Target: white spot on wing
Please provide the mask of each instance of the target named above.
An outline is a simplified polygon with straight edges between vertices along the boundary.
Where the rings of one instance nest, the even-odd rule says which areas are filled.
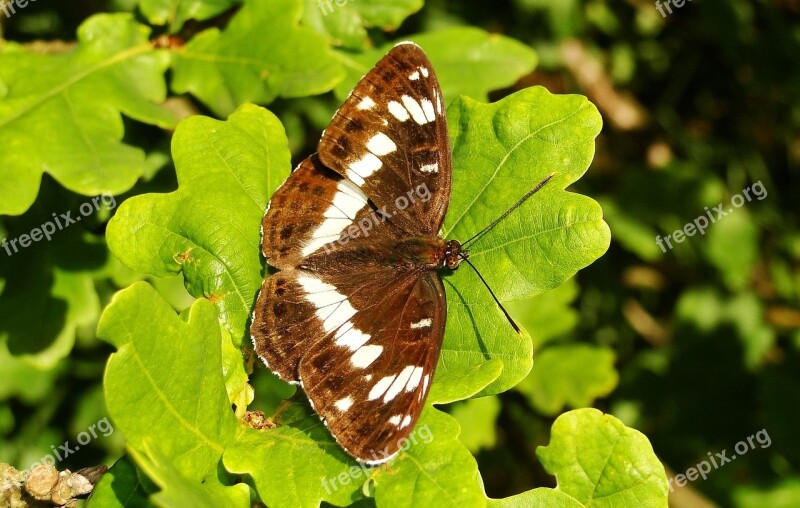
[[[426,67],[422,66],[421,65],[420,69],[424,77],[429,77],[429,71]]]
[[[421,166],[419,170],[424,173],[438,173],[438,163],[432,163],[434,164],[429,164]]]
[[[338,328],[355,315],[356,311],[350,304],[348,300],[344,299],[341,303],[337,304],[333,312],[329,314],[325,319],[324,317],[323,327],[326,333],[330,333]],[[318,318],[320,314],[325,312],[322,308],[317,311]]]
[[[421,101],[422,108],[426,118],[430,122],[435,121],[436,115],[435,110],[432,102],[426,98],[423,98]]]
[[[338,400],[334,403],[335,407],[340,411],[345,412],[351,407],[353,403],[353,399],[349,396],[342,399]]]
[[[340,327],[352,317],[356,311],[350,304],[346,297],[338,292],[334,286],[326,283],[314,277],[308,276],[302,276],[297,279],[299,283],[306,293],[306,300],[313,304],[317,309],[316,314],[319,319],[323,320],[323,328],[327,334]]]
[[[396,144],[389,137],[382,133],[378,133],[369,140],[367,144],[367,149],[371,152],[378,156],[382,156],[394,152],[397,148]]]
[[[376,104],[372,98],[368,97],[364,97],[358,104],[357,106],[356,106],[358,110],[367,110],[372,109],[375,105]]]
[[[417,329],[431,326],[432,322],[432,318],[426,318],[411,324],[410,327],[412,329]]]
[[[409,74],[409,79],[413,81],[415,81],[419,79],[420,75],[419,71],[415,71],[415,72],[410,75]]]
[[[406,366],[398,375],[396,379],[386,392],[383,401],[388,402],[392,400],[403,390],[415,368],[414,366]]]
[[[420,395],[424,394],[427,391],[429,380],[430,375],[425,375],[423,379],[423,389]]]
[[[352,323],[347,323],[339,329],[335,338],[335,343],[340,346],[346,347],[352,351],[354,351],[363,346],[371,337],[370,335],[364,333],[352,326]],[[351,324],[351,327],[344,330],[347,324]]]
[[[374,400],[382,396],[393,382],[397,376],[395,375],[391,375],[383,378],[376,383],[371,390],[368,395],[368,400]]]
[[[400,428],[404,428],[408,426],[411,422],[411,417],[410,415],[406,415],[402,422],[402,424],[398,427]]]
[[[403,105],[395,101],[390,101],[388,105],[388,109],[391,114],[397,119],[402,122],[407,121],[410,117],[409,113]]]
[[[425,125],[428,121],[422,108],[418,102],[414,99],[407,95],[403,95],[402,100],[403,104],[408,111],[411,115],[415,122],[421,125]]]
[[[306,256],[314,252],[325,244],[336,240],[345,229],[352,224],[358,212],[367,205],[367,198],[357,187],[347,180],[341,180],[337,186],[337,191],[330,206],[323,214],[324,220],[311,234],[310,241],[303,247],[302,254]]]
[[[352,365],[359,368],[366,368],[371,364],[379,357],[383,350],[383,347],[378,345],[366,345],[361,347],[352,355],[351,360]]]
[[[420,383],[422,378],[423,368],[418,366],[414,368],[407,384],[404,391],[410,392],[414,390],[418,387]]]
[[[368,198],[361,190],[361,189],[351,182],[347,180],[341,180],[337,186],[340,192],[347,194],[356,199],[365,206],[368,202]]]
[[[319,309],[335,303],[341,302],[346,299],[344,295],[339,294],[334,286],[326,283],[317,278],[309,276],[300,276],[297,280],[305,292],[305,298]]]
[[[382,161],[372,153],[367,153],[363,158],[355,162],[351,163],[347,171],[348,178],[353,181],[356,185],[360,186],[364,183],[366,178],[382,167]]]
[[[389,418],[389,423],[393,424],[393,425],[397,426],[401,423],[402,417],[402,415],[398,414]]]

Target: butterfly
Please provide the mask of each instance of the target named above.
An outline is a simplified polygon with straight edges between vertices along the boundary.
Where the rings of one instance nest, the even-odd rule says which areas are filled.
[[[392,459],[417,422],[430,389],[443,340],[446,317],[445,291],[437,268],[455,269],[467,254],[457,241],[445,241],[439,235],[450,200],[452,174],[449,136],[441,90],[432,66],[420,46],[406,42],[396,45],[360,81],[324,130],[316,153],[304,159],[271,199],[262,223],[262,251],[269,264],[281,270],[265,279],[254,309],[251,331],[255,351],[268,367],[283,380],[301,385],[312,405],[343,449],[362,463],[377,464]]]
[[[250,330],[255,352],[279,378],[302,387],[310,402],[340,446],[358,461],[373,465],[387,461],[396,455],[418,421],[431,387],[444,336],[447,309],[445,291],[438,269],[455,270],[470,255],[457,240],[446,241],[439,236],[450,201],[452,168],[449,135],[440,85],[432,66],[421,47],[405,41],[393,47],[355,87],[322,134],[316,153],[303,160],[271,199],[262,222],[262,252],[270,265],[280,270],[265,279],[255,305]]]

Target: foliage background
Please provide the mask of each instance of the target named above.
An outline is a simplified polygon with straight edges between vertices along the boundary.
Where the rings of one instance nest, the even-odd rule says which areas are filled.
[[[200,30],[229,25],[238,7],[234,1],[176,3],[126,0],[72,3],[38,0],[2,22],[4,43],[0,71],[0,191],[0,237],[11,237],[39,225],[54,212],[74,210],[91,195],[111,190],[119,204],[140,193],[176,191],[178,182],[169,147],[176,118],[198,113],[224,119],[243,101],[267,104],[285,126],[295,162],[310,151],[338,103],[382,51],[370,49],[404,36],[457,27],[476,27],[512,38],[535,50],[536,60],[520,66],[517,83],[497,81],[492,66],[476,67],[456,92],[495,100],[537,83],[554,93],[582,93],[597,105],[605,121],[591,168],[571,189],[599,200],[613,237],[609,251],[567,284],[529,300],[510,302],[508,306],[534,339],[535,368],[513,391],[448,406],[462,427],[460,440],[476,455],[487,494],[497,499],[556,482],[536,457],[536,447],[548,444],[554,418],[570,408],[597,407],[644,433],[671,476],[765,428],[773,444],[753,451],[669,496],[672,506],[800,506],[799,439],[795,430],[800,411],[800,235],[798,231],[798,162],[800,158],[800,10],[796,3],[739,0],[691,2],[664,18],[650,1],[578,1],[428,2],[351,0],[350,8],[322,17],[316,3],[307,0],[302,25],[351,52],[342,68],[328,58],[286,56],[274,70],[296,78],[260,90],[246,79],[226,84],[223,69],[183,57],[183,50],[258,51],[260,40],[234,40]],[[180,277],[151,277],[125,267],[105,244],[106,223],[116,210],[107,210],[16,257],[0,257],[0,461],[24,467],[106,415],[101,379],[112,347],[95,337],[100,313],[116,291],[144,278],[179,312],[192,304]],[[70,53],[78,26],[97,12],[133,12],[155,31],[149,36],[121,24],[106,49],[170,32],[191,43],[174,54],[167,108],[145,105],[161,102],[168,93],[159,79],[169,64],[164,56],[143,54],[135,75],[110,75],[74,93],[87,134],[105,141],[101,153],[82,154],[80,131],[59,130],[65,111],[54,107],[17,125],[3,117],[3,98],[17,87],[45,87],[48,65],[82,65],[93,56]],[[665,253],[654,242],[759,180],[769,193]],[[74,468],[114,460],[124,452],[122,434],[95,441],[59,466]],[[40,167],[64,162],[62,174],[27,175],[31,183],[10,189],[11,173],[32,151],[41,154]],[[270,2],[253,2],[255,26],[291,15]],[[505,66],[524,60],[524,50],[510,45],[490,60]],[[273,379],[256,375],[256,393],[274,393]],[[293,34],[264,32],[258,36],[286,42]],[[104,107],[89,107],[81,99],[102,95]],[[98,34],[84,29],[81,40],[93,40]],[[265,408],[276,407],[277,398],[258,402]]]

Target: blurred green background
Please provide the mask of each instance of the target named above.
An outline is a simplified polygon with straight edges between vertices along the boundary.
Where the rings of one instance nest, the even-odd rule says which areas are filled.
[[[509,309],[535,339],[534,371],[519,387],[502,395],[458,403],[449,408],[463,425],[462,439],[477,457],[489,496],[502,497],[556,482],[540,468],[533,451],[546,443],[553,418],[569,408],[595,406],[646,434],[671,477],[726,449],[730,458],[737,443],[761,431],[767,437],[735,460],[670,493],[671,506],[800,506],[800,362],[800,177],[800,1],[695,0],[662,15],[655,3],[645,0],[521,0],[492,2],[431,0],[390,35],[376,28],[369,32],[375,45],[411,34],[467,24],[514,38],[537,51],[538,68],[511,88],[492,93],[495,100],[525,86],[542,85],[554,93],[583,93],[598,107],[605,120],[593,164],[574,190],[599,200],[613,235],[610,251],[566,285],[529,301],[508,302]],[[144,277],[123,267],[106,248],[102,233],[114,209],[103,210],[49,242],[8,258],[0,251],[0,461],[23,468],[104,417],[101,378],[110,347],[95,339],[94,332],[100,311],[116,290]],[[26,44],[44,53],[64,51],[54,40],[73,41],[77,26],[93,13],[135,9],[135,0],[68,2],[38,0],[10,18],[0,14],[3,38]],[[147,150],[147,173],[127,194],[116,197],[117,204],[133,194],[173,191],[178,185],[169,158],[170,132],[125,119],[125,141]],[[297,160],[310,152],[339,101],[329,94],[301,99],[280,99],[268,106],[284,121]],[[76,210],[88,198],[68,192],[46,175],[34,206],[21,216],[0,216],[0,237],[12,237],[42,223],[54,211]],[[74,469],[115,460],[124,450],[121,435],[94,440],[58,465]],[[657,242],[720,204],[730,213],[699,233],[662,250]],[[192,302],[178,278],[150,280],[179,311]],[[186,95],[173,105],[186,113],[212,114]],[[734,209],[730,200],[746,188],[753,199]],[[185,36],[202,25],[192,21],[182,29]],[[225,14],[201,26],[225,25]],[[254,385],[271,382],[258,372]]]

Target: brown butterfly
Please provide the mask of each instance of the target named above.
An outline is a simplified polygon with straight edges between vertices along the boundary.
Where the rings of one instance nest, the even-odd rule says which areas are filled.
[[[317,153],[306,158],[272,197],[262,224],[262,250],[269,264],[281,270],[265,279],[252,316],[251,334],[256,353],[281,379],[302,385],[312,405],[340,445],[361,463],[376,464],[392,459],[417,422],[430,389],[441,348],[446,320],[445,291],[437,269],[455,269],[469,255],[457,240],[445,241],[439,235],[450,200],[452,174],[449,136],[440,86],[428,58],[416,44],[406,42],[396,45],[357,85],[322,134]],[[519,202],[512,210],[544,184],[546,180]]]

